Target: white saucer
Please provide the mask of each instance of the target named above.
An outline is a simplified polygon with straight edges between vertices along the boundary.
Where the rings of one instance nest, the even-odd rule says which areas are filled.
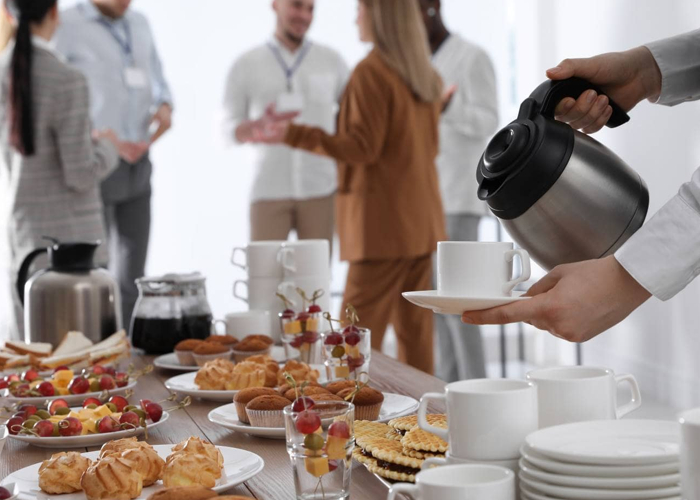
[[[526,292],[513,292],[513,296],[509,297],[464,297],[440,295],[438,291],[433,290],[429,291],[422,291],[406,292],[402,293],[403,297],[410,302],[421,307],[433,310],[434,313],[461,315],[466,311],[473,311],[482,310],[515,302],[530,299],[530,297],[521,297]]]
[[[672,497],[680,495],[680,487],[677,485],[672,487],[652,489],[653,488],[621,490],[609,489],[579,488],[557,486],[549,484],[533,479],[526,473],[521,471],[519,476],[521,488],[528,487],[535,492],[568,500],[637,500],[654,499]]]
[[[520,485],[520,498],[523,500],[569,500],[571,499],[566,499],[556,496],[552,496],[538,493],[530,487],[521,482]],[[677,495],[675,496],[660,498],[648,499],[651,500],[681,500],[680,496]],[[592,500],[598,498],[594,496],[586,500]]]
[[[249,480],[263,470],[264,462],[262,458],[255,454],[245,450],[231,447],[217,446],[223,455],[224,463],[221,477],[212,489],[218,493],[226,491],[237,485]],[[2,485],[16,483],[20,491],[19,499],[23,500],[38,499],[46,500],[50,499],[63,500],[86,500],[85,492],[52,496],[41,493],[38,483],[38,472],[41,462],[35,464],[15,472],[2,480]],[[162,481],[143,489],[141,494],[136,500],[145,500],[154,492],[163,488]],[[165,460],[172,452],[171,445],[153,445],[156,452]],[[97,460],[100,451],[96,451],[81,454],[91,460]]]
[[[196,365],[182,365],[174,352],[159,356],[153,360],[153,364],[158,368],[176,371],[181,371],[185,372],[190,371],[197,371],[200,367]],[[287,359],[284,348],[283,346],[272,346],[270,352],[270,356],[279,363],[284,363]]]

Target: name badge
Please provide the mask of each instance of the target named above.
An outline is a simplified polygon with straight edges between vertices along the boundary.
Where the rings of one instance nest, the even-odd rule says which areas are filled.
[[[276,104],[276,110],[278,113],[295,112],[302,112],[304,104],[304,100],[303,96],[299,93],[293,92],[282,93],[277,99]]]
[[[132,88],[140,89],[147,88],[149,84],[148,78],[145,72],[141,68],[135,67],[128,67],[125,71],[125,80],[127,87]]]

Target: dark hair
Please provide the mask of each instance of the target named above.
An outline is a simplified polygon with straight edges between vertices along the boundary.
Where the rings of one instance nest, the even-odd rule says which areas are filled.
[[[10,78],[10,144],[23,155],[30,156],[35,153],[34,107],[32,95],[32,71],[33,50],[30,27],[31,23],[41,22],[56,4],[58,0],[11,0],[11,11],[18,21],[15,46],[12,54]]]

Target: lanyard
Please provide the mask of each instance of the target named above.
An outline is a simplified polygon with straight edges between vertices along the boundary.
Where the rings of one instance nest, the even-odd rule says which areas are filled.
[[[279,49],[274,44],[270,43],[268,45],[283,70],[284,70],[287,82],[287,89],[290,93],[292,90],[292,78],[294,74],[298,69],[311,48],[311,43],[309,42],[302,48],[298,56],[291,67],[287,65]]]
[[[132,36],[129,24],[124,18],[123,22],[126,38],[124,39],[117,33],[113,24],[104,19],[100,19],[99,21],[110,33],[122,49],[130,64],[134,64],[132,41]]]

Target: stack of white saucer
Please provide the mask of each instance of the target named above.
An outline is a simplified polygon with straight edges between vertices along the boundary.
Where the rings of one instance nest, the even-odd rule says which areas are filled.
[[[520,472],[520,491],[522,500],[680,500],[680,459],[679,430],[677,422],[648,420],[606,420],[574,423],[545,428],[529,435],[521,449]]]

